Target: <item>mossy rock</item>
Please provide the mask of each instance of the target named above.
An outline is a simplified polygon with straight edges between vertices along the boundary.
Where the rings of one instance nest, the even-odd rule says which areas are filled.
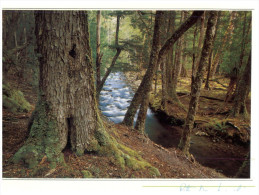
[[[23,93],[19,90],[13,88],[8,84],[3,84],[3,96],[2,94],[3,100],[3,108],[7,109],[12,112],[14,113],[17,112],[29,112],[30,108],[31,110],[31,106],[30,104],[24,97]]]

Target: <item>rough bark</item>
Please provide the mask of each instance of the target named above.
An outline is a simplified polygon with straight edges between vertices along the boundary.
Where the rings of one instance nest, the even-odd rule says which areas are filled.
[[[247,117],[246,100],[247,94],[249,93],[251,84],[251,50],[250,53],[248,61],[244,71],[240,80],[237,86],[237,91],[236,96],[234,100],[234,105],[232,113],[235,116],[242,114]]]
[[[96,82],[97,86],[99,86],[101,81],[100,69],[101,63],[101,56],[102,58],[100,51],[100,38],[101,22],[100,24],[101,18],[101,11],[97,11],[97,18],[96,35]]]
[[[185,33],[182,38],[182,60],[180,74],[181,77],[186,77],[187,75],[186,64],[187,60],[187,56],[185,51],[187,47],[187,43],[186,39],[187,37]],[[183,11],[183,21],[185,21],[187,17],[188,12],[187,11]]]
[[[174,48],[172,47],[168,53],[167,57],[163,60],[163,62],[161,66],[162,72],[162,105],[163,103],[165,108],[166,106],[166,98],[170,95],[168,94],[172,94],[172,87],[173,62],[173,56]],[[175,11],[171,11],[167,13],[169,18],[167,25],[167,37],[168,39],[175,29],[175,21],[176,13]]]
[[[196,58],[195,59],[194,75],[196,74],[197,68],[199,63],[201,52],[203,45],[202,45],[204,41],[205,29],[205,11],[204,14],[201,16],[200,21],[200,32],[199,32],[200,34],[198,42],[198,54]]]
[[[196,26],[194,30],[193,39],[193,48],[192,63],[192,70],[191,79],[192,83],[195,76],[195,69],[196,55],[196,51],[195,46],[197,33],[198,27],[197,29],[198,24],[197,26],[198,23],[196,23]]]
[[[95,96],[93,69],[91,59],[91,52],[89,42],[87,15],[85,11],[37,11],[35,14],[35,22],[36,26],[35,31],[37,40],[38,52],[41,56],[39,59],[40,65],[39,98],[34,113],[29,137],[25,144],[15,155],[13,159],[14,162],[23,161],[31,167],[35,167],[45,154],[50,162],[60,162],[61,152],[69,143],[73,151],[80,155],[89,147],[93,141],[97,142],[94,137],[100,125],[100,121],[98,117],[98,112]]]
[[[217,18],[215,34],[213,38],[211,52],[210,50],[209,59],[207,76],[206,80],[204,89],[205,88],[206,90],[210,90],[209,81],[210,76],[211,72],[211,69],[214,55],[213,57],[213,51],[214,45],[217,35],[218,28],[220,19],[221,12],[219,10]]]
[[[146,115],[149,103],[149,94],[152,88],[152,84],[154,72],[156,71],[156,65],[158,57],[159,49],[161,38],[161,25],[162,21],[164,18],[165,12],[163,11],[157,11],[156,13],[154,31],[152,46],[151,53],[150,52],[149,66],[146,74],[145,75],[143,80],[145,83],[144,82],[145,87],[142,93],[142,100],[135,128],[140,131],[144,132]]]
[[[167,93],[170,97],[171,96],[173,89],[172,81],[173,71],[173,55],[174,49],[172,46],[170,50],[168,53],[166,67],[166,83]],[[176,13],[175,11],[171,11],[169,17],[169,24],[170,26],[168,28],[168,35],[171,35],[175,30],[175,23]]]
[[[204,42],[201,56],[199,64],[196,75],[193,82],[192,81],[191,93],[191,97],[189,105],[189,108],[182,134],[180,142],[179,147],[187,157],[190,157],[189,151],[190,145],[190,136],[193,128],[196,112],[198,105],[200,95],[200,91],[204,74],[204,69],[207,64],[208,64],[209,54],[211,50],[212,46],[213,38],[215,34],[215,29],[217,18],[218,12],[214,11],[210,11],[209,17],[207,25],[206,36]]]
[[[174,44],[184,33],[185,32],[196,23],[200,16],[202,15],[203,11],[194,11],[192,15],[180,26],[166,42],[159,52],[158,59],[154,66],[150,67],[147,71],[138,89],[135,94],[131,103],[126,113],[123,123],[128,126],[133,127],[133,125],[134,117],[141,102],[143,97],[144,91],[144,90],[148,88],[146,86],[148,82],[146,81],[152,81],[155,71],[156,70],[159,63],[168,53],[171,48],[172,48]]]

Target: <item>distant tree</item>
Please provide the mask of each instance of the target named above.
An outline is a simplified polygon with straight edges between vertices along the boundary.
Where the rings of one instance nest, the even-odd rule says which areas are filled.
[[[35,85],[37,79],[38,79],[37,75],[38,71],[38,63],[35,52],[35,44],[36,46],[34,31],[35,26],[34,21],[33,11],[9,10],[4,10],[3,13],[3,65],[4,81],[6,76],[14,75],[18,77],[19,79],[24,80],[30,84]]]
[[[165,110],[166,106],[168,96],[172,97],[173,92],[174,88],[173,81],[173,59],[174,47],[172,47],[168,53],[168,55],[164,61],[165,62],[161,64],[162,68],[162,104]],[[169,17],[167,29],[167,38],[169,38],[173,33],[175,29],[175,25],[176,11],[169,11],[168,16]]]
[[[113,58],[110,66],[107,70],[101,81],[100,81],[98,86],[97,87],[97,98],[99,98],[100,93],[103,87],[105,82],[112,70],[122,50],[122,48],[123,47],[119,46],[119,36],[120,20],[121,16],[122,18],[122,13],[120,12],[118,12],[116,17],[117,17],[116,29],[115,40],[115,46],[114,46],[116,50],[116,53]]]
[[[195,115],[196,115],[196,112],[198,105],[200,95],[200,91],[202,82],[203,79],[205,66],[208,64],[209,54],[212,47],[212,44],[213,38],[215,34],[215,29],[217,20],[218,12],[216,11],[211,11],[209,14],[209,18],[208,20],[206,33],[204,42],[201,56],[195,77],[191,85],[191,96],[190,94],[191,99],[190,100],[188,113],[186,118],[184,127],[182,133],[181,139],[179,145],[179,147],[187,157],[190,157],[189,151],[191,134],[193,128]]]
[[[231,42],[232,35],[234,30],[234,21],[236,18],[237,13],[238,12],[234,11],[230,13],[229,23],[227,29],[225,32],[224,36],[222,40],[219,48],[213,60],[211,68],[211,72],[210,74],[211,78],[214,78],[214,76],[218,67],[219,64],[222,59],[222,55],[224,50],[228,43],[228,46]]]

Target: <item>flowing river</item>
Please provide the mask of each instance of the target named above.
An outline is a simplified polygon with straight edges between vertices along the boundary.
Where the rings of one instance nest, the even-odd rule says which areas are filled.
[[[190,151],[194,156],[197,161],[204,165],[215,169],[232,178],[238,170],[244,160],[244,154],[246,154],[249,149],[239,146],[234,147],[241,153],[236,154],[228,147],[233,147],[226,143],[222,143],[217,145],[217,143],[213,143],[206,137],[192,136],[191,146]],[[100,94],[99,103],[99,107],[104,115],[110,120],[116,123],[120,123],[123,119],[129,105],[134,95],[134,93],[129,84],[126,83],[126,78],[122,72],[116,72],[110,74],[106,81],[104,86]],[[145,132],[152,141],[163,146],[168,148],[173,147],[177,147],[180,140],[181,135],[181,129],[178,127],[171,127],[165,124],[161,124],[152,111],[148,108],[146,121],[145,126]],[[249,169],[244,176],[245,178],[249,177]],[[136,121],[137,113],[134,120],[134,124]]]

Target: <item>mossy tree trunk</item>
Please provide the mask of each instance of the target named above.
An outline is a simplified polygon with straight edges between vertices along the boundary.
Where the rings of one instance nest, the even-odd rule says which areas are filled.
[[[181,25],[165,43],[159,52],[158,59],[156,63],[152,68],[148,68],[140,85],[135,94],[127,111],[124,118],[123,123],[124,124],[130,127],[133,127],[134,117],[140,104],[141,104],[142,100],[145,96],[144,95],[145,92],[149,92],[148,87],[147,89],[148,80],[152,80],[154,76],[155,70],[156,70],[158,65],[164,58],[168,53],[173,46],[176,41],[191,27],[196,23],[199,18],[203,13],[203,11],[194,11],[192,15]]]
[[[190,144],[190,138],[194,123],[194,119],[195,117],[200,95],[200,91],[204,74],[204,68],[208,63],[209,58],[209,54],[211,50],[213,41],[213,38],[215,34],[215,27],[216,25],[218,12],[216,11],[211,11],[209,17],[207,25],[206,36],[204,42],[201,56],[199,64],[196,75],[192,83],[191,92],[191,99],[189,104],[189,108],[185,123],[184,129],[183,129],[179,147],[184,153],[185,155],[189,157],[190,156],[189,152]]]
[[[14,162],[23,161],[31,167],[37,165],[41,158],[46,155],[49,161],[58,161],[62,151],[69,142],[72,150],[80,155],[86,150],[93,141],[100,122],[97,111],[97,106],[95,96],[94,79],[91,58],[91,52],[89,44],[89,35],[88,30],[87,15],[85,11],[35,11],[36,36],[38,48],[38,52],[41,56],[39,59],[40,65],[39,98],[33,116],[29,137],[25,144],[15,155],[13,159]]]

